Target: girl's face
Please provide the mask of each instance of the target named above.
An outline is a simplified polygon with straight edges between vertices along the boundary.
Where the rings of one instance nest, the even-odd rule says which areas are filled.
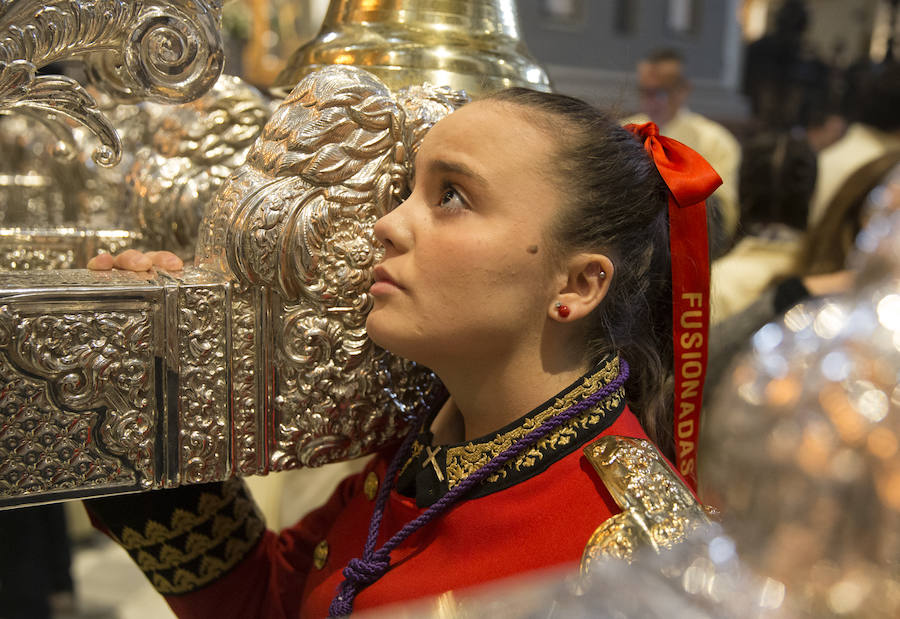
[[[413,190],[409,198],[375,224],[375,236],[385,247],[384,260],[375,268],[376,282],[371,289],[375,304],[367,319],[368,332],[377,345],[439,371],[442,363],[511,360],[522,346],[538,341],[557,293],[564,285],[565,273],[552,257],[547,238],[550,223],[563,201],[550,175],[554,147],[550,136],[522,118],[529,111],[506,103],[485,101],[469,104],[437,123],[426,136],[416,157]]]

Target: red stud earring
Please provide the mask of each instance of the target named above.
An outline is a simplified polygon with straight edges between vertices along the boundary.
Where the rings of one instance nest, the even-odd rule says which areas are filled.
[[[570,309],[565,305],[560,304],[562,303],[556,302],[555,306],[560,317],[564,318],[568,317],[570,313]]]

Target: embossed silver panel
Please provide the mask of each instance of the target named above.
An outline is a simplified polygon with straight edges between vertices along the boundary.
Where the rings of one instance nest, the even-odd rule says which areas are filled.
[[[0,506],[120,491],[166,487],[174,484],[224,479],[230,475],[228,388],[228,320],[231,285],[220,275],[197,269],[174,276],[161,272],[154,275],[117,272],[97,273],[82,270],[0,273],[0,370],[4,387],[0,395]]]
[[[102,277],[83,271],[50,271],[39,274],[0,273],[0,364],[4,382],[0,410],[0,504],[30,497],[51,498],[94,489],[135,489],[161,486],[164,469],[156,439],[160,421],[165,419],[154,384],[159,375],[158,347],[153,337],[163,317],[163,300],[159,286],[133,274],[109,273]]]

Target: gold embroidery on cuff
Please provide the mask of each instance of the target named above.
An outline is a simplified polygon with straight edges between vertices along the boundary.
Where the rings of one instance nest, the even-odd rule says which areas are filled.
[[[256,544],[265,529],[265,524],[252,499],[245,491],[241,480],[231,480],[221,485],[221,494],[203,492],[199,500],[196,513],[180,508],[173,509],[169,524],[148,520],[142,532],[126,526],[118,538],[119,543],[127,550],[157,590],[164,595],[184,594],[207,585],[238,564]]]

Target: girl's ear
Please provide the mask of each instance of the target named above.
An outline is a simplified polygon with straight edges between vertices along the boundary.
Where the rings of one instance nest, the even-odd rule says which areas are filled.
[[[553,300],[549,312],[552,318],[565,322],[574,321],[589,315],[605,298],[614,275],[614,267],[612,262],[605,254],[580,253],[569,259],[564,283]]]

